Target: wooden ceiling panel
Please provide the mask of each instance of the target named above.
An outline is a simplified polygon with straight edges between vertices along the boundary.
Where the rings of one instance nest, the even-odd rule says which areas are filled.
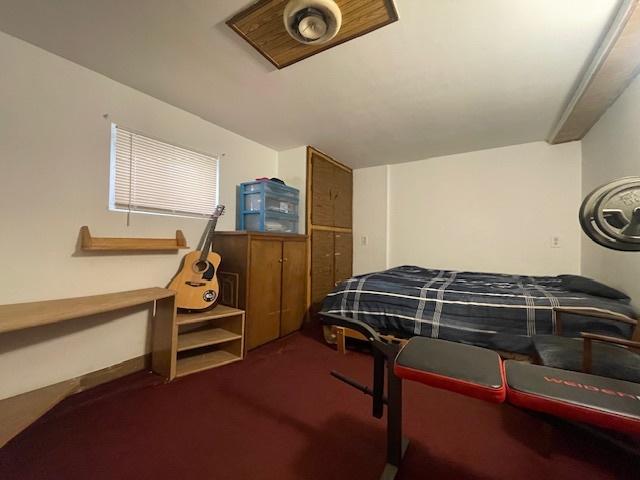
[[[260,0],[230,19],[227,24],[266,58],[279,69],[283,68],[318,53],[399,20],[393,0],[335,0],[342,13],[342,26],[336,37],[324,45],[306,45],[298,42],[289,36],[284,26],[283,13],[288,0]]]

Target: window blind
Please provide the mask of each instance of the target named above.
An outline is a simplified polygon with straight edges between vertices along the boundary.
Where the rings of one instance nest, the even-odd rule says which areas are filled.
[[[210,216],[215,209],[218,199],[218,157],[204,154],[163,142],[114,125],[112,132],[112,164],[111,207],[118,209],[179,215],[200,216]]]

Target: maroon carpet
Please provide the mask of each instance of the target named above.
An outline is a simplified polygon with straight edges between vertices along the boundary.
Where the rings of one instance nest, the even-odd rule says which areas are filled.
[[[384,464],[384,422],[370,417],[370,399],[329,376],[329,369],[336,369],[369,384],[371,361],[367,355],[351,352],[344,357],[311,336],[296,334],[250,353],[245,361],[164,384],[152,374],[136,374],[69,398],[0,451],[0,479],[155,479],[266,479],[283,480],[316,479],[377,479]],[[509,406],[495,405],[407,382],[405,390],[405,431],[411,442],[398,479],[569,479],[638,478],[638,466],[632,458],[568,426],[551,427],[544,420]]]

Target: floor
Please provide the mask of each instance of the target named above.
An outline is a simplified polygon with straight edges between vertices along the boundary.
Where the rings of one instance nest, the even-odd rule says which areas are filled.
[[[368,355],[352,352],[341,356],[323,343],[315,331],[295,334],[251,352],[243,362],[189,376],[167,384],[150,373],[139,373],[69,398],[0,450],[0,479],[137,479],[207,479],[224,480],[377,479],[384,463],[384,423],[371,417],[369,398],[328,375],[333,368],[368,384],[371,366]],[[405,390],[405,431],[411,442],[398,479],[609,479],[638,478],[638,464],[630,457],[568,426],[551,426],[541,418],[506,405],[496,405],[407,382]]]

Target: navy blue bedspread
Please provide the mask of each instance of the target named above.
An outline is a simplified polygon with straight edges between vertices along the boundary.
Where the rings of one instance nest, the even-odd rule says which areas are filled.
[[[381,332],[405,337],[424,336],[466,343],[511,352],[532,354],[531,335],[555,333],[555,317],[554,306],[590,308],[635,318],[636,314],[628,302],[565,290],[559,278],[425,269],[414,266],[401,266],[384,271],[354,277],[340,284],[324,301],[322,311],[342,315],[363,321]],[[630,338],[633,326],[623,322],[571,314],[563,316],[563,335],[576,336],[583,331]]]

